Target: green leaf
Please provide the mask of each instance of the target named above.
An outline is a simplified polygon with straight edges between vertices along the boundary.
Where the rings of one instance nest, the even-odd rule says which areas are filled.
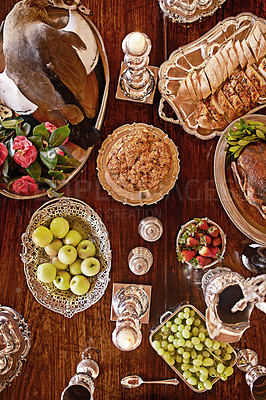
[[[73,166],[65,165],[61,165],[57,164],[57,168],[60,170],[61,170],[65,173],[69,173],[73,171],[76,168]]]
[[[246,139],[248,140],[242,139],[238,141],[238,145],[243,146],[249,145],[248,144],[252,141],[250,140]]]
[[[54,148],[47,147],[46,149],[40,151],[40,157],[45,166],[50,170],[50,169],[54,169],[57,164],[58,159],[57,154]]]
[[[59,193],[55,191],[50,188],[47,192],[50,194],[50,197],[60,198],[65,194],[63,193]]]
[[[2,166],[1,172],[4,177],[9,177],[8,173],[9,169],[9,163],[8,158],[6,158]]]
[[[49,169],[48,174],[51,176],[60,181],[62,181],[66,178],[65,177],[63,174],[63,170],[60,171],[50,170]]]
[[[13,119],[14,120],[5,120],[1,122],[1,123],[3,127],[3,128],[8,129],[16,129],[17,125],[18,125],[18,121]]]
[[[75,158],[74,158],[67,156],[58,155],[58,164],[61,165],[67,165],[75,167],[79,165],[81,163]]]
[[[44,123],[43,123],[40,125],[36,126],[33,130],[33,136],[38,136],[42,137],[42,139],[47,141],[48,142],[50,137],[50,133],[49,132],[44,125]]]
[[[237,158],[240,154],[243,149],[243,147],[240,147],[239,150],[237,150],[234,154],[234,158]]]
[[[255,126],[264,126],[264,124],[262,122],[256,121],[247,120],[247,124]]]
[[[6,148],[7,146],[9,156],[12,158],[14,157],[15,151],[13,148],[13,138],[11,137],[10,139],[5,142]]]
[[[45,179],[43,180],[51,187],[49,188],[56,189],[56,181],[55,180]]]
[[[31,130],[31,125],[26,122],[24,122],[21,127],[21,128],[25,134],[27,137],[30,132]]]
[[[33,137],[29,137],[29,139],[35,146],[38,150],[42,148],[43,146],[42,137],[40,136],[31,136]]]
[[[256,130],[256,135],[261,139],[265,139],[265,134],[259,129]]]
[[[68,126],[62,126],[64,127],[60,127],[54,130],[50,136],[49,140],[49,144],[53,147],[57,147],[59,146],[66,140],[70,133],[70,130]]]
[[[34,179],[39,179],[41,176],[41,167],[37,160],[35,160],[30,166],[26,168],[26,170],[30,176]]]
[[[26,136],[26,133],[20,129],[19,125],[17,125],[15,129],[16,135],[19,136]]]
[[[238,150],[240,146],[238,144],[237,146],[233,146],[229,148],[229,151],[233,153]]]

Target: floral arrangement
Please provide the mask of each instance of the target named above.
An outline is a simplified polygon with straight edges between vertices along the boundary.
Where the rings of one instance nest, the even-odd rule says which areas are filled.
[[[5,184],[8,189],[12,190],[20,195],[34,195],[39,190],[47,190],[50,197],[61,197],[64,193],[57,193],[56,188],[58,183],[66,178],[66,175],[75,169],[79,163],[77,159],[70,157],[68,153],[61,147],[68,141],[70,130],[68,126],[59,127],[59,128],[48,122],[43,123],[33,128],[20,117],[16,117],[3,120],[0,119],[0,183]]]

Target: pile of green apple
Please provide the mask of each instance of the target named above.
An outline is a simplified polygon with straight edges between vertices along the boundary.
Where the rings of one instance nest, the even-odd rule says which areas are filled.
[[[44,226],[40,226],[35,229],[32,234],[32,240],[34,244],[42,248],[52,261],[40,264],[37,269],[37,277],[41,282],[48,283],[53,283],[58,290],[66,290],[70,289],[75,295],[83,295],[88,292],[90,286],[90,282],[88,278],[97,275],[100,270],[100,263],[98,259],[94,257],[96,249],[94,244],[90,239],[83,240],[81,234],[77,230],[71,229],[68,220],[63,217],[55,217],[51,222],[49,228]]]

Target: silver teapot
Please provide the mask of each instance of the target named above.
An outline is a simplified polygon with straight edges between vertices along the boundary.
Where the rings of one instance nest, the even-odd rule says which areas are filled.
[[[256,277],[246,279],[238,273],[233,271],[228,268],[218,267],[205,273],[202,278],[202,287],[205,300],[207,306],[206,313],[206,323],[209,335],[213,339],[229,343],[233,343],[239,341],[246,329],[250,328],[250,316],[253,310],[254,305],[262,311],[266,313],[266,305],[265,301],[266,291],[266,274],[260,275]]]

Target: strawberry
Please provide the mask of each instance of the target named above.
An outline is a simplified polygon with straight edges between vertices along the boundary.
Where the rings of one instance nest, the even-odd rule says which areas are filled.
[[[204,257],[211,257],[212,259],[213,255],[213,254],[209,247],[205,246],[204,246],[199,250],[199,254]]]
[[[210,246],[209,247],[210,252],[211,250],[212,256],[210,257],[217,259],[215,258],[219,258],[220,254],[220,249],[218,247]]]
[[[212,258],[205,257],[201,256],[197,256],[195,257],[198,262],[197,266],[199,266],[204,267],[212,262]]]
[[[208,230],[209,227],[207,221],[203,219],[200,219],[198,223],[197,222],[197,227],[200,229],[204,230]]]
[[[212,241],[212,245],[215,247],[219,246],[221,244],[221,240],[220,237],[216,237],[218,238],[214,238]]]
[[[197,251],[189,250],[184,250],[180,253],[179,257],[179,261],[184,262],[188,262],[195,256],[196,252]]]
[[[197,246],[199,243],[200,242],[196,239],[192,237],[188,237],[186,243],[188,246]]]
[[[205,234],[202,232],[196,232],[194,236],[196,239],[200,240],[200,238]]]
[[[207,229],[209,230],[207,231],[210,236],[214,237],[218,237],[219,232],[217,227],[215,226],[211,226]]]
[[[209,246],[210,245],[212,241],[211,237],[207,235],[204,235],[200,237],[200,244],[207,246]]]

